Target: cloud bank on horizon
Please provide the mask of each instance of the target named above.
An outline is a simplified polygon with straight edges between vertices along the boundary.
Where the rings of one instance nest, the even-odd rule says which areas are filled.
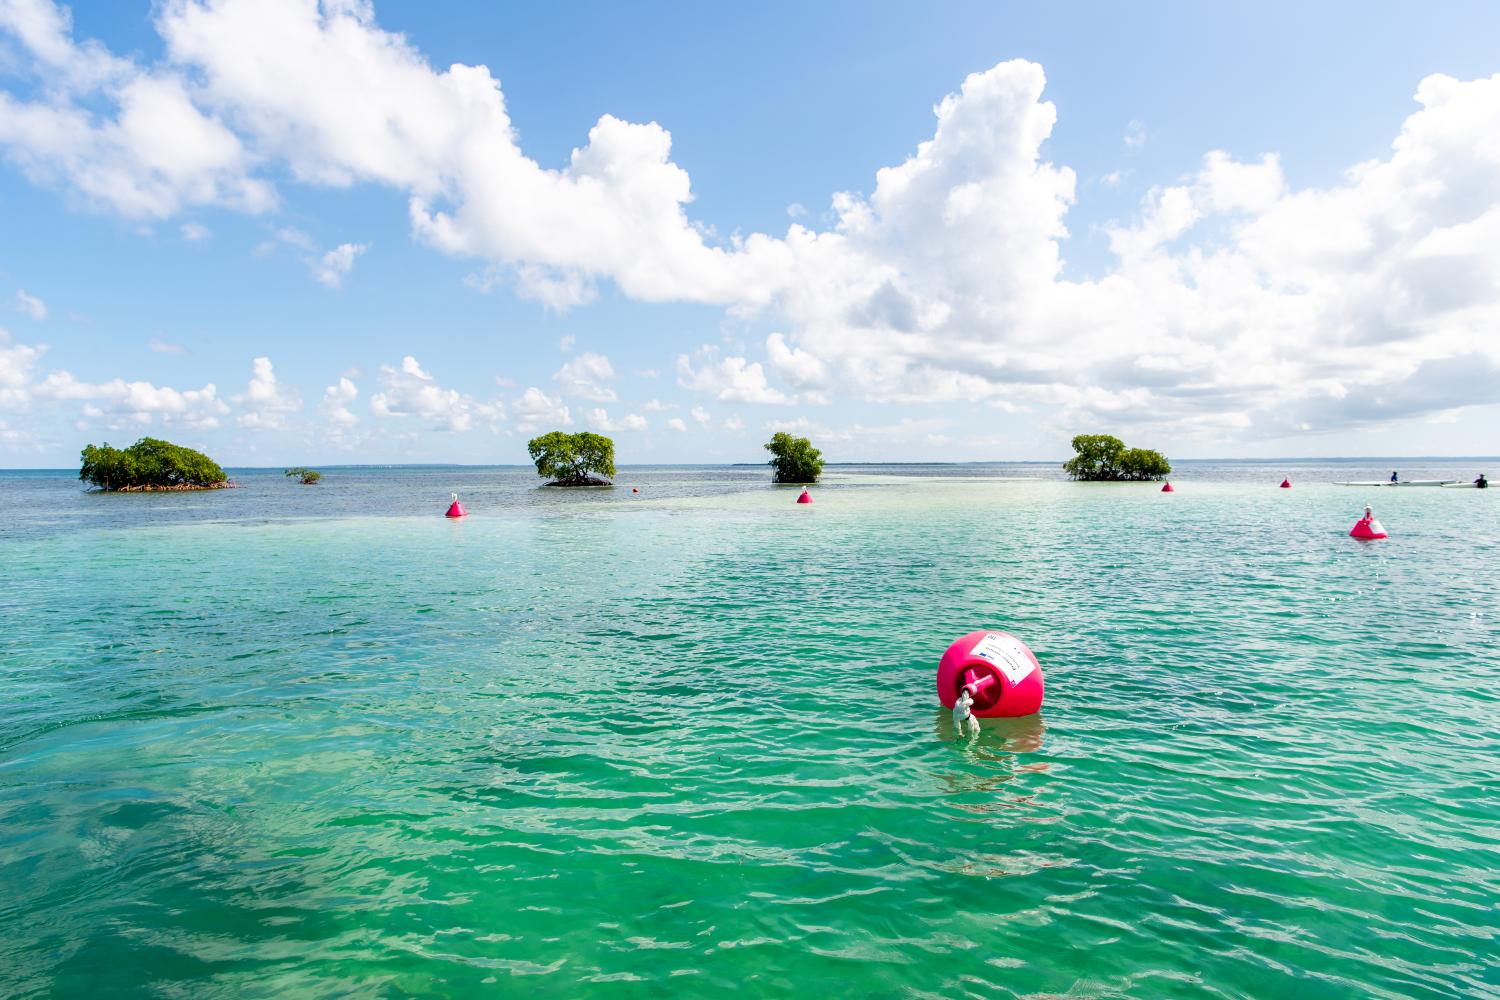
[[[1421,81],[1387,156],[1351,165],[1333,186],[1292,188],[1275,154],[1244,162],[1211,150],[1191,176],[1151,189],[1135,218],[1108,228],[1112,264],[1093,279],[1066,278],[1062,250],[1078,180],[1043,152],[1057,120],[1041,65],[1014,59],[970,75],[935,107],[935,130],[902,162],[878,170],[870,193],[833,192],[825,229],[792,220],[783,233],[722,237],[691,217],[692,187],[663,126],[602,115],[564,167],[549,170],[523,152],[498,80],[483,66],[434,67],[409,41],[378,26],[372,4],[348,0],[166,0],[155,11],[164,54],[149,64],[75,37],[66,10],[45,0],[0,0],[0,26],[20,52],[10,89],[0,89],[0,149],[35,184],[62,191],[77,208],[130,220],[171,221],[195,242],[211,235],[185,214],[209,206],[274,219],[284,184],[331,190],[369,184],[404,197],[412,236],[427,248],[480,266],[479,285],[504,287],[556,310],[587,308],[606,283],[634,301],[707,303],[767,331],[756,349],[731,354],[712,344],[663,360],[680,388],[699,400],[779,408],[780,423],[847,435],[810,418],[843,398],[896,406],[978,401],[1009,412],[1037,410],[1058,428],[1168,427],[1217,442],[1284,436],[1437,416],[1500,399],[1500,74],[1467,82],[1436,74]],[[454,432],[526,433],[575,421],[606,431],[647,430],[649,417],[591,406],[621,401],[610,358],[588,351],[565,362],[550,387],[480,398],[443,386],[413,356],[381,365],[363,414],[356,380],[331,374],[315,415],[351,446],[366,422],[384,421]],[[0,332],[0,415],[74,405],[81,425],[286,428],[306,413],[299,390],[278,383],[270,358],[253,356],[247,388],[224,401],[213,383],[183,391],[140,380],[91,383],[45,366],[44,347]],[[315,279],[336,290],[369,247],[351,242],[306,259]],[[40,322],[47,306],[18,289],[17,306]],[[1134,121],[1126,141],[1145,142],[1146,130]]]

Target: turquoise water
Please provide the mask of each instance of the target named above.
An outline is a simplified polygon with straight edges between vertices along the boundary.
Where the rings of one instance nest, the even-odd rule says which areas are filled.
[[[1360,490],[1319,484],[1389,472],[1356,465],[1187,465],[1168,496],[1153,487],[1069,484],[1049,466],[837,469],[801,509],[759,469],[626,469],[616,491],[549,492],[519,469],[335,470],[316,488],[245,470],[241,489],[208,494],[92,496],[59,474],[0,475],[0,996],[697,996],[706,994],[946,997],[1500,997],[1500,490]],[[1008,628],[1028,640],[1045,667],[1048,697],[1041,716],[988,724],[976,740],[958,741],[932,690],[936,661],[950,640],[985,625]],[[1393,537],[1362,545],[1345,534],[1368,500]],[[1430,461],[1403,474],[1469,479],[1484,467]],[[455,524],[440,515],[455,488],[474,515]]]

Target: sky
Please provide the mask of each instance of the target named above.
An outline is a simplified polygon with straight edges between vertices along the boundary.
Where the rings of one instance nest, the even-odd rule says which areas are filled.
[[[414,462],[525,463],[528,438],[557,428],[610,434],[620,463],[759,462],[772,431],[807,434],[831,461],[1061,460],[1074,433],[1111,433],[1174,458],[1364,455],[1496,455],[1500,445],[1500,7],[1489,3],[1292,5],[687,4],[168,0],[59,5],[46,0],[0,0],[0,467],[70,467],[84,444],[161,435],[236,466]]]

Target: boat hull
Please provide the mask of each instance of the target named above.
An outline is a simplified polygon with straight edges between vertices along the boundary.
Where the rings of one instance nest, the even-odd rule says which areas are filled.
[[[1396,482],[1382,481],[1366,481],[1336,482],[1332,485],[1367,487],[1439,487],[1457,485],[1473,485],[1471,484],[1460,484],[1453,481],[1433,480],[1419,480],[1417,481],[1400,481]]]

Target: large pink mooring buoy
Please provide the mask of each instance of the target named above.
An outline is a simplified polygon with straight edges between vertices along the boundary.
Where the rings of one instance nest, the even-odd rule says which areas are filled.
[[[1356,523],[1349,533],[1350,537],[1361,540],[1374,540],[1385,539],[1389,536],[1380,521],[1374,518],[1371,508],[1368,504],[1365,508],[1363,517]]]
[[[450,506],[446,512],[445,516],[449,518],[460,518],[465,517],[467,513],[465,509],[459,501],[456,493],[451,494],[452,500]]]
[[[1168,480],[1162,488],[1160,492],[1168,493],[1171,492],[1175,492],[1174,488]]]
[[[1280,484],[1279,488],[1283,489],[1287,489],[1291,488],[1291,484],[1288,478],[1284,478]]]
[[[940,703],[951,710],[965,692],[970,697],[969,711],[978,718],[1016,717],[1036,714],[1042,705],[1044,690],[1042,670],[1036,656],[1019,638],[1005,631],[980,630],[967,634],[953,643],[941,657],[936,679]]]
[[[795,502],[801,504],[811,504],[813,501],[808,490],[805,487],[804,489]]]

